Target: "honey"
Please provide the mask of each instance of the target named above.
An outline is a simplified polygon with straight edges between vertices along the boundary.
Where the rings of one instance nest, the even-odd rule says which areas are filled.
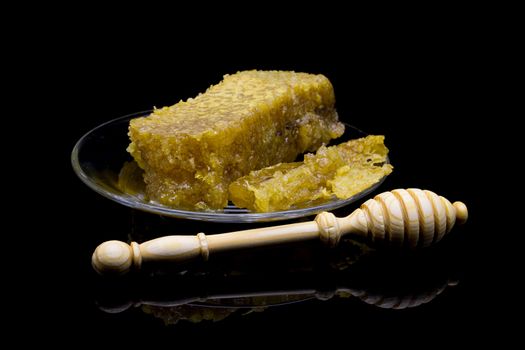
[[[124,193],[134,196],[139,195],[143,195],[145,190],[145,186],[143,178],[143,171],[134,160],[130,162],[125,162],[122,167],[120,171],[118,176],[117,187]]]

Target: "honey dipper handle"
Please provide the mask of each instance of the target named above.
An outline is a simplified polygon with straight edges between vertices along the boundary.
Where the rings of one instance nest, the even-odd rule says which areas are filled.
[[[452,205],[449,201],[430,192],[417,189],[399,190],[384,192],[365,202],[361,207],[345,218],[337,218],[331,213],[325,212],[318,214],[314,221],[205,236],[204,232],[194,236],[168,236],[155,239],[139,244],[133,241],[130,245],[119,241],[108,241],[98,246],[92,256],[92,265],[98,273],[127,273],[132,267],[139,270],[143,262],[182,262],[200,259],[207,261],[210,255],[218,252],[244,248],[287,243],[311,239],[318,239],[330,246],[335,246],[344,234],[354,234],[368,237],[374,242],[382,241],[393,246],[424,247],[437,242],[452,229],[456,221],[461,223],[466,221],[468,214],[466,207],[463,203],[457,202]]]
[[[140,269],[143,262],[182,262],[200,259],[207,261],[210,255],[218,252],[236,249],[286,243],[318,238],[320,229],[315,221],[300,223],[219,234],[207,236],[203,233],[193,236],[165,236],[139,244],[133,242],[129,245],[120,241],[107,241],[98,246],[92,256],[92,264],[96,271],[102,274],[107,273],[113,273],[122,274],[128,272],[131,268]]]

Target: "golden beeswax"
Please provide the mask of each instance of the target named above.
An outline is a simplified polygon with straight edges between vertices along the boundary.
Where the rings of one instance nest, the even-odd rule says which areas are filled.
[[[335,146],[327,147],[323,146],[314,154],[306,154],[303,162],[283,163],[252,172],[248,175],[240,178],[230,184],[230,198],[237,207],[247,208],[253,211],[262,212],[285,210],[308,203],[325,200],[335,196],[339,198],[348,198],[362,191],[381,180],[385,176],[391,173],[393,166],[385,163],[388,155],[388,150],[384,144],[384,136],[367,136],[367,137],[349,141]]]

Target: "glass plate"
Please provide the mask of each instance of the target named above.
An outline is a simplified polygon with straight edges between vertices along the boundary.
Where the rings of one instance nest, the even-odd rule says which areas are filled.
[[[129,139],[127,134],[129,121],[134,118],[149,115],[152,111],[143,111],[109,121],[93,129],[80,138],[72,150],[71,160],[74,171],[85,184],[98,193],[121,204],[136,209],[166,216],[195,220],[219,222],[259,222],[285,220],[307,216],[342,207],[363,198],[376,189],[383,182],[384,178],[369,188],[347,199],[342,200],[335,198],[321,203],[296,209],[275,212],[257,213],[230,205],[219,211],[190,211],[173,208],[151,201],[145,200],[143,193],[139,192],[132,194],[122,191],[118,185],[119,174],[125,162],[133,161],[126,149],[129,143]],[[366,136],[366,133],[353,126],[345,124],[345,134],[333,142],[338,143],[352,139]]]

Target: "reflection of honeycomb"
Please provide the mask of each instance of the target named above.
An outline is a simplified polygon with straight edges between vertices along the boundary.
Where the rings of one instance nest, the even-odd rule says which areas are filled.
[[[212,321],[214,322],[221,321],[235,312],[239,310],[245,315],[255,312],[263,312],[270,306],[305,300],[311,298],[311,295],[306,294],[290,295],[279,295],[259,296],[240,298],[212,299],[206,301],[206,305],[189,304],[167,307],[149,305],[145,304],[141,306],[142,311],[152,315],[163,320],[166,325],[170,325],[177,324],[179,321],[184,320],[194,323],[198,323],[202,321]]]
[[[142,310],[147,314],[151,314],[156,317],[162,319],[166,325],[172,325],[177,323],[181,320],[186,320],[195,323],[201,322],[203,320],[216,322],[222,320],[239,309],[235,308],[211,308],[202,306],[188,305],[182,305],[171,307],[164,307],[148,305],[142,305]]]
[[[313,151],[324,143],[343,134],[344,126],[339,121],[334,107],[335,99],[331,82],[324,76],[301,73],[270,71],[247,71],[224,77],[221,83],[211,87],[204,93],[174,105],[156,110],[149,116],[131,120],[129,128],[130,143],[128,150],[144,170],[147,193],[152,199],[178,208],[199,209],[221,209],[227,205],[229,183],[253,170],[281,162],[289,162],[305,151]]]

